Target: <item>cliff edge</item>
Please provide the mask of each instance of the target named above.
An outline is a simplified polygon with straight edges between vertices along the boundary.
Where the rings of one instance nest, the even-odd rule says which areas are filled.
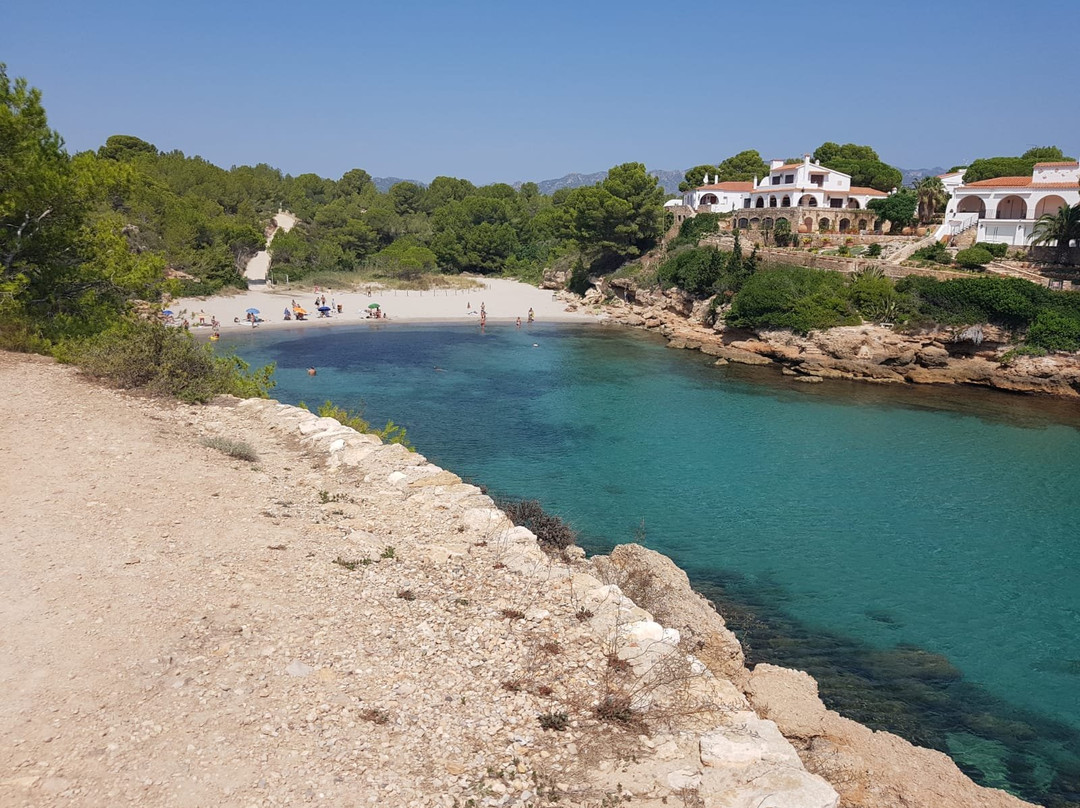
[[[0,354],[0,382],[8,392],[0,433],[5,462],[1,483],[0,617],[5,653],[0,659],[0,804],[19,806],[138,804],[152,806],[327,804],[396,806],[707,805],[764,808],[830,808],[837,805],[931,805],[926,772],[933,772],[938,805],[1011,806],[1025,803],[970,783],[945,759],[827,713],[806,675],[762,666],[747,672],[737,641],[669,560],[633,546],[592,561],[546,554],[529,531],[510,524],[484,493],[418,455],[300,409],[263,400],[223,400],[204,408],[152,401],[92,386],[68,368],[34,357]]]

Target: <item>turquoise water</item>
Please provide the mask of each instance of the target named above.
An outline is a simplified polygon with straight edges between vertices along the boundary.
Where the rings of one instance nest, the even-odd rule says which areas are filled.
[[[1080,462],[1080,407],[979,391],[881,388],[861,383],[795,384],[772,368],[711,368],[701,354],[669,350],[653,336],[617,328],[535,326],[531,329],[387,325],[246,334],[228,343],[252,363],[277,362],[278,399],[364,407],[368,420],[404,423],[412,441],[426,457],[504,496],[534,498],[576,527],[591,552],[638,539],[671,556],[722,609],[746,642],[751,658],[802,667],[820,678],[825,701],[858,719],[948,752],[976,779],[1055,806],[1080,802]]]

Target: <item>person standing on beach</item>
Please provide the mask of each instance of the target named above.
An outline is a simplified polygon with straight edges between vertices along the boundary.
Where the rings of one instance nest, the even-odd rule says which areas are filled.
[[[534,322],[534,311],[532,307],[530,307],[528,313],[528,323],[531,323],[530,324]]]
[[[522,325],[522,321],[519,315],[516,319],[516,328],[520,329]]]

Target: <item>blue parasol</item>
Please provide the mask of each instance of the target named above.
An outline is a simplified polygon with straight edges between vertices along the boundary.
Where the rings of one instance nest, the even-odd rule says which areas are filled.
[[[331,311],[331,307],[329,306],[323,305],[325,306],[320,306],[318,307],[318,311],[325,312]]]
[[[245,313],[252,314],[258,314],[261,312],[256,308],[248,308]]]

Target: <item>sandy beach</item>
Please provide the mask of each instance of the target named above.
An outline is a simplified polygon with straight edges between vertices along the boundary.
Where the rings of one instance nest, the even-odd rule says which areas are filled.
[[[316,324],[328,325],[367,322],[371,304],[377,303],[390,322],[479,322],[482,304],[489,322],[512,322],[519,316],[525,323],[531,307],[537,322],[595,322],[597,316],[579,306],[578,310],[567,310],[570,303],[551,292],[516,281],[498,278],[477,279],[484,288],[427,290],[423,291],[384,289],[368,292],[320,289],[319,296],[325,295],[327,305],[334,304],[330,316],[319,316],[313,290],[281,287],[249,290],[236,295],[177,299],[168,306],[179,319],[186,317],[194,328],[201,323],[208,327],[214,317],[221,323],[221,331],[251,327],[245,318],[248,309],[257,309],[262,320],[258,327],[284,328]],[[284,310],[295,301],[310,313],[304,321],[284,320]],[[342,314],[337,313],[337,305],[342,305]]]

